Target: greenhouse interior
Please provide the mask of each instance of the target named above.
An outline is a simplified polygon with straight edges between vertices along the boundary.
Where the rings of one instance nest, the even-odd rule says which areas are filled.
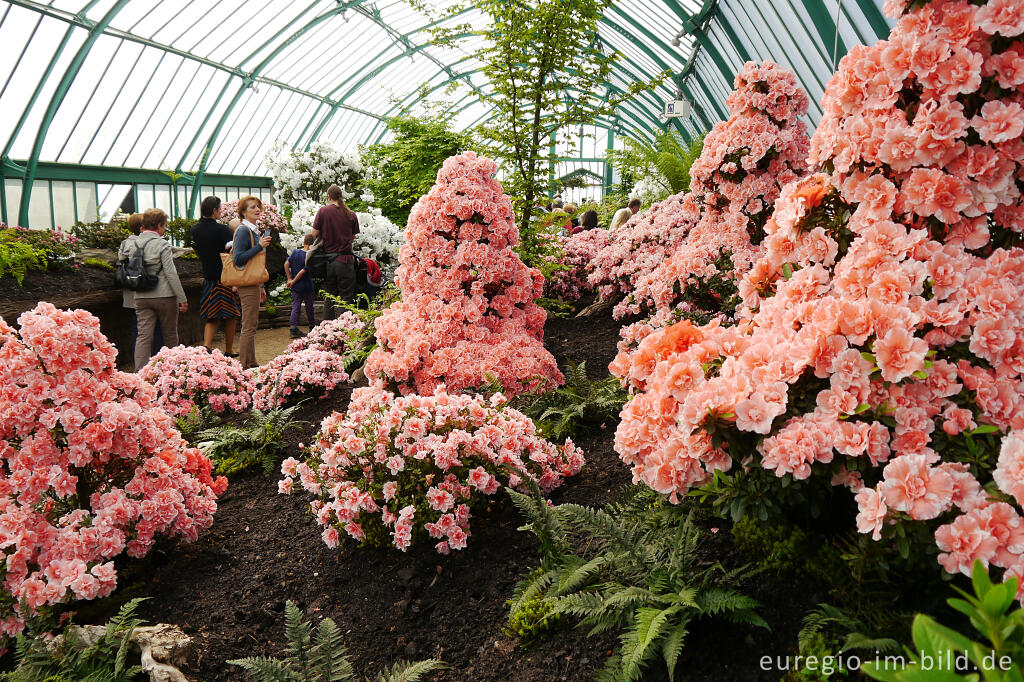
[[[0,0],[0,681],[603,681],[1024,680],[1024,0]]]

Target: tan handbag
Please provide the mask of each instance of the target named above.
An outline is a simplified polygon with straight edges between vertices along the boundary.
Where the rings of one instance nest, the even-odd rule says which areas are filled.
[[[262,284],[268,281],[269,275],[266,269],[266,250],[264,249],[252,257],[243,268],[239,268],[235,265],[231,251],[221,254],[222,265],[221,284],[226,286],[243,287]],[[243,225],[238,229],[246,229],[249,233],[251,246],[255,245],[252,230]]]

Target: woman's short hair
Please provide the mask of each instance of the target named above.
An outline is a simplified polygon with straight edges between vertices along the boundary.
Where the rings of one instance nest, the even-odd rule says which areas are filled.
[[[249,205],[255,203],[261,211],[263,207],[262,201],[257,197],[250,195],[239,199],[237,207],[237,211],[239,219],[244,219],[244,213],[249,207]]]
[[[590,209],[583,214],[580,220],[580,225],[585,229],[592,229],[597,227],[598,223],[598,214],[596,210]]]
[[[639,198],[635,197],[629,201],[628,206],[630,208],[635,208],[639,209],[643,203]]]
[[[211,217],[221,205],[221,198],[214,196],[208,196],[203,199],[201,205],[201,217]]]
[[[127,228],[133,235],[139,235],[143,226],[143,213],[134,213],[129,216],[127,223]]]
[[[166,224],[168,220],[168,216],[163,210],[156,208],[149,208],[142,215],[142,219],[143,227],[147,230],[151,230]]]

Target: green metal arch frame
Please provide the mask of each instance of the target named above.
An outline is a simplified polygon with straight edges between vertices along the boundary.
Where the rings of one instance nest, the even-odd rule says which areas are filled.
[[[36,103],[58,59],[76,28],[83,28],[89,33],[65,72],[47,106],[25,167],[19,218],[25,223],[33,183],[48,129],[65,95],[99,35],[107,35],[140,44],[229,73],[228,79],[177,164],[178,173],[213,118],[215,111],[233,86],[239,87],[207,138],[193,182],[202,183],[216,141],[248,87],[258,82],[311,98],[317,104],[294,144],[315,140],[341,108],[379,121],[368,133],[372,136],[395,110],[394,106],[382,116],[346,103],[362,86],[393,64],[432,45],[411,45],[410,38],[452,17],[400,34],[382,20],[379,10],[361,7],[367,0],[341,2],[296,28],[318,3],[311,4],[234,68],[145,38],[110,28],[110,23],[130,0],[117,0],[99,22],[86,19],[86,12],[99,1],[91,0],[82,11],[74,15],[32,0],[7,0],[11,3],[69,23],[69,28],[0,156],[6,164],[14,163],[6,156]],[[391,38],[391,44],[325,96],[261,76],[289,46],[314,27],[351,7],[383,28]],[[676,0],[661,0],[676,15],[695,43],[683,71],[674,74],[675,83],[691,97],[692,75],[708,101],[717,107],[719,103],[692,67],[699,47],[704,49],[728,83],[734,73],[708,33],[709,24],[718,14],[718,0],[705,0],[697,14],[686,9]],[[674,50],[629,14],[616,12],[619,21],[606,15],[600,24],[631,40],[632,44],[663,69],[675,71],[652,47],[670,53]],[[613,128],[625,125],[645,138],[658,127],[651,108],[639,108],[639,100],[621,108],[622,121],[598,121],[596,125]],[[835,34],[835,21],[811,0],[801,0],[821,40]],[[855,0],[876,34],[883,38],[890,28],[873,0]],[[440,67],[430,80],[445,72],[449,78],[430,92],[478,71],[455,73],[452,68],[460,62],[443,63],[427,52],[426,57]],[[623,52],[616,70],[626,78],[637,78],[628,66],[643,74],[647,70]],[[725,30],[741,59],[749,58],[748,50],[725,20],[715,24]],[[275,48],[252,69],[245,71],[244,66],[271,45]],[[703,128],[710,122],[698,111],[690,119]],[[400,51],[383,63],[376,61],[396,48]],[[672,121],[684,136],[689,133],[679,120]],[[197,197],[194,192],[188,210],[193,213]],[[405,96],[402,101],[414,100],[419,91]],[[837,57],[847,50],[841,39]],[[348,91],[335,99],[335,95],[348,85]],[[481,94],[480,86],[467,83]],[[653,93],[642,94],[654,101]],[[639,34],[644,40],[634,41]]]

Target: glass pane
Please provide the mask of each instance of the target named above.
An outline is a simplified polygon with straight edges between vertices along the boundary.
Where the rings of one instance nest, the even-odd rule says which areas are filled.
[[[75,191],[73,183],[69,181],[52,181],[52,190],[54,221],[57,227],[69,228],[75,223]],[[85,219],[88,219],[88,212]]]
[[[75,200],[77,204],[77,208],[79,220],[84,221],[91,221],[97,219],[97,204],[96,185],[89,182],[77,182],[75,185]]]

